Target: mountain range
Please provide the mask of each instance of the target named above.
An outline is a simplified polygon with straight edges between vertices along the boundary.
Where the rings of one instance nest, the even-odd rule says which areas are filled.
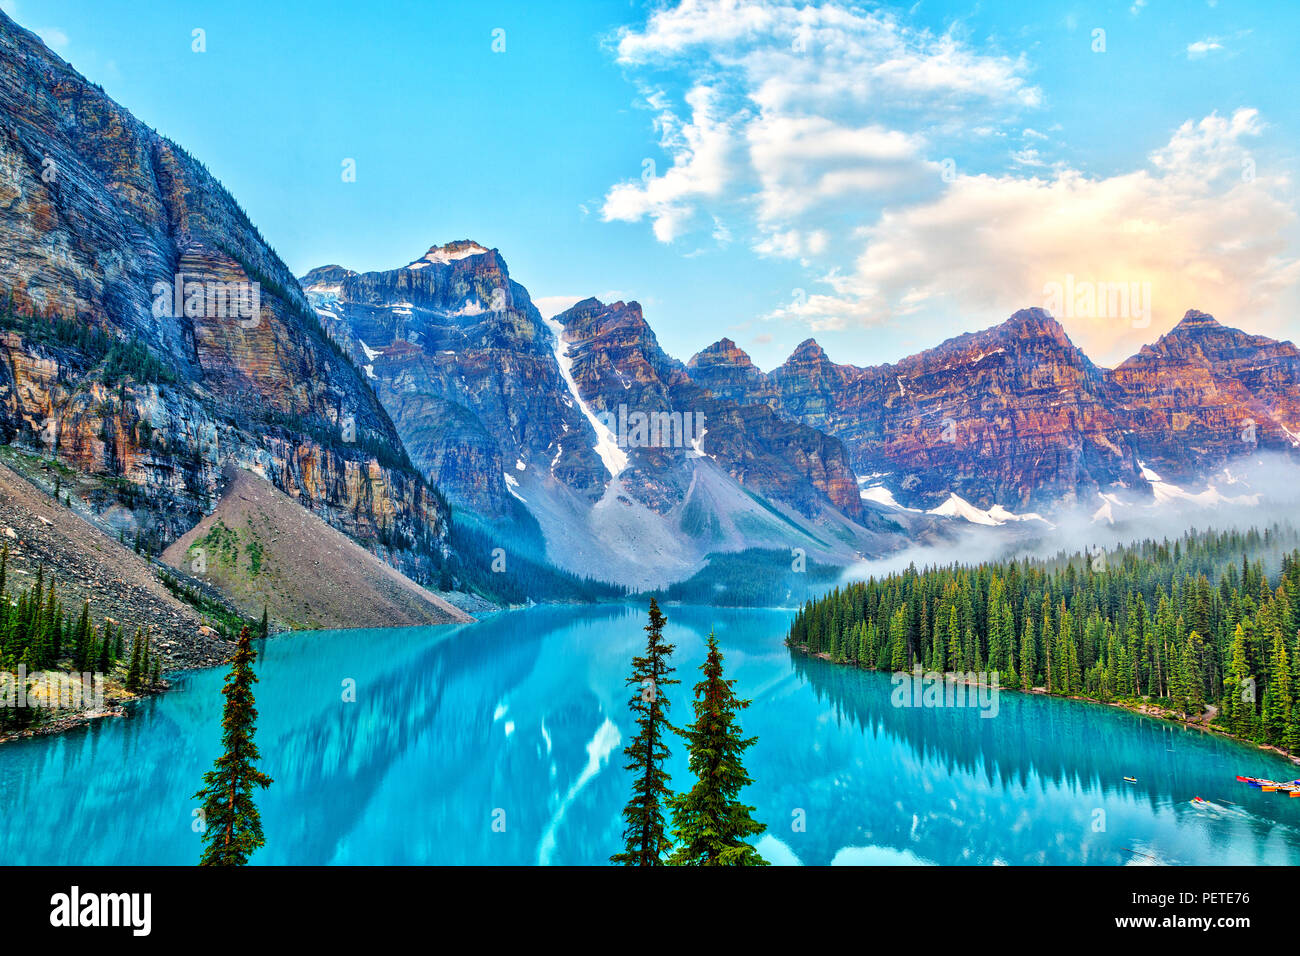
[[[785,563],[844,564],[946,536],[954,518],[1000,524],[1065,507],[1102,508],[1116,492],[1152,497],[1168,482],[1196,483],[1243,456],[1300,446],[1300,353],[1292,344],[1238,331],[1193,310],[1171,331],[1112,370],[1092,363],[1045,310],[1025,308],[993,328],[961,335],[896,363],[865,367],[837,364],[810,338],[779,367],[764,373],[731,339],[721,338],[684,362],[663,351],[638,302],[584,300],[558,315],[543,316],[497,250],[466,239],[435,246],[399,268],[365,273],[326,264],[296,279],[233,198],[196,159],[131,116],[26,31],[0,15],[0,291],[0,430],[6,443],[56,461],[81,476],[88,517],[157,555],[209,516],[249,471],[411,579],[440,590],[492,592],[493,572],[553,566],[571,577],[650,589],[700,573],[716,554],[761,549]]]
[[[497,251],[465,239],[436,247],[399,269],[361,274],[333,264],[313,270],[299,280],[322,320],[371,379],[417,466],[455,503],[492,523],[522,506],[539,521],[550,559],[585,574],[609,573],[642,585],[696,567],[707,553],[756,546],[804,548],[833,563],[852,551],[875,554],[934,525],[899,526],[904,514],[1006,519],[1078,505],[1097,510],[1117,491],[1152,498],[1154,481],[1199,483],[1233,460],[1265,450],[1292,452],[1300,434],[1300,353],[1293,345],[1227,328],[1207,314],[1191,310],[1174,329],[1112,370],[1097,366],[1071,342],[1061,324],[1041,308],[1023,309],[995,327],[959,336],[893,364],[864,367],[836,364],[813,339],[805,340],[779,368],[764,373],[733,340],[722,338],[682,363],[663,352],[638,303],[583,301],[551,318],[540,315]],[[643,446],[609,426],[636,412],[699,415],[699,433],[676,447]],[[763,521],[756,500],[779,522]]]

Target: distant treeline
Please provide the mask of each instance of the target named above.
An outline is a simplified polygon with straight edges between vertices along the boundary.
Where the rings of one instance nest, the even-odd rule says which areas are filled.
[[[1300,752],[1300,664],[1297,645],[1300,614],[1300,538],[1292,527],[1244,532],[1193,532],[1176,541],[1148,541],[1108,554],[1083,552],[1051,558],[915,569],[847,585],[805,605],[791,624],[787,644],[840,662],[874,670],[998,671],[1002,686],[1111,701],[1150,701],[1190,716],[1200,716],[1208,703],[1218,706],[1217,725],[1243,738]]]
[[[788,550],[751,548],[739,552],[713,553],[708,556],[706,566],[689,578],[647,593],[644,597],[654,596],[660,601],[730,607],[748,607],[793,606],[808,600],[811,595],[822,592],[844,573],[842,568],[812,562]]]
[[[574,574],[552,565],[540,555],[542,536],[533,516],[525,514],[520,519],[524,526],[508,537],[451,516],[448,542],[452,553],[443,558],[437,585],[441,590],[459,589],[479,594],[496,603],[514,605],[536,602],[591,602],[622,599],[627,596],[627,589],[620,585]]]

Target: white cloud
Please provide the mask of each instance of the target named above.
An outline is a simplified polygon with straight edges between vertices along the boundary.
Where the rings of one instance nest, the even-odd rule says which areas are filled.
[[[908,130],[924,125],[946,132],[1039,104],[1042,94],[1026,80],[1024,60],[977,52],[952,34],[939,35],[907,26],[891,13],[869,12],[833,0],[816,6],[788,0],[684,0],[652,14],[642,29],[623,28],[613,40],[617,61],[632,70],[678,68],[690,78],[690,91],[684,98],[690,115],[683,120],[660,87],[644,93],[672,166],[661,174],[654,168],[609,188],[601,215],[607,220],[651,221],[656,237],[667,243],[710,218],[695,215],[702,207],[734,213],[738,203],[751,214],[760,237],[756,245],[775,254],[803,255],[785,232],[812,230],[802,219],[849,201],[867,201],[938,186],[937,165],[925,159],[926,136]]]
[[[754,250],[763,256],[777,258],[800,259],[807,263],[814,257],[822,255],[828,247],[829,237],[826,231],[817,229],[802,233],[796,229],[768,232],[760,239],[754,243]]]
[[[759,182],[759,219],[764,222],[779,222],[800,215],[816,205],[856,193],[881,194],[921,175],[934,176],[921,157],[922,137],[874,125],[857,128],[843,127],[824,117],[763,116],[750,123],[746,131],[750,159]]]
[[[656,237],[662,242],[670,242],[684,231],[693,215],[698,200],[720,196],[730,178],[732,132],[718,111],[713,91],[708,86],[697,86],[686,95],[686,102],[691,108],[691,119],[684,123],[668,107],[663,109],[656,121],[660,131],[662,148],[672,157],[673,166],[659,176],[651,158],[643,162],[641,179],[625,181],[608,190],[602,210],[602,219],[635,222],[647,217],[651,219]]]
[[[1041,93],[1024,79],[1024,63],[1007,57],[979,54],[950,34],[938,35],[906,26],[887,12],[867,12],[838,2],[799,4],[785,0],[686,0],[652,14],[644,29],[624,28],[617,35],[616,52],[620,63],[631,66],[671,62],[685,56],[706,56],[716,67],[745,75],[758,103],[768,110],[819,103],[824,106],[852,99],[861,102],[888,91],[943,94],[961,98],[993,98],[1037,104]]]
[[[1223,50],[1223,46],[1218,37],[1208,37],[1188,44],[1186,51],[1188,59],[1199,59],[1204,57],[1211,52]]]
[[[1038,149],[1027,147],[1016,151],[1012,155],[1013,162],[1019,166],[1032,166],[1037,167],[1046,165]]]

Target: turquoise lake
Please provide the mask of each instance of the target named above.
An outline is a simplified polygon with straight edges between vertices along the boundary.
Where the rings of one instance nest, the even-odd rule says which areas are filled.
[[[745,760],[754,782],[746,797],[768,829],[758,846],[771,862],[810,864],[1300,864],[1300,799],[1254,791],[1235,781],[1235,774],[1294,780],[1300,768],[1242,745],[1098,705],[1003,692],[993,719],[972,708],[894,708],[890,678],[792,655],[782,644],[789,611],[665,607],[681,685],[670,689],[673,720],[684,724],[709,629],[716,630],[737,691],[755,702],[742,716],[743,730],[760,738]],[[267,843],[252,859],[257,864],[602,864],[620,847],[621,811],[629,793],[622,750],[631,734],[624,681],[632,653],[644,647],[643,608],[540,608],[503,613],[476,624],[435,628],[300,633],[264,642],[257,667],[258,740],[273,786],[259,797]],[[200,854],[192,796],[218,752],[223,668],[179,676],[172,691],[135,707],[126,719],[106,719],[67,735],[0,745],[0,864],[193,864]],[[676,788],[688,786],[684,752],[677,741],[670,767]],[[343,700],[348,680],[355,681],[355,703]]]

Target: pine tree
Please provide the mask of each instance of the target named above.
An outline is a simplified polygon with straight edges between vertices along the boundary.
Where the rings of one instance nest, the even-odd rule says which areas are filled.
[[[1242,625],[1238,624],[1234,631],[1229,669],[1229,677],[1226,688],[1225,711],[1230,730],[1239,736],[1248,737],[1253,734],[1255,726],[1255,699],[1253,694],[1247,692],[1254,687],[1250,684],[1251,674],[1247,658],[1247,638]]]
[[[83,670],[91,638],[90,610],[89,601],[85,600],[83,604],[82,612],[74,631],[75,637],[75,661],[80,665],[78,669]]]
[[[669,865],[740,866],[768,864],[745,839],[763,833],[766,826],[755,821],[751,815],[754,808],[740,803],[739,792],[751,782],[742,764],[743,752],[757,741],[757,737],[743,738],[736,720],[738,712],[748,707],[751,701],[739,699],[733,691],[734,681],[723,677],[723,659],[712,631],[708,639],[708,654],[701,668],[704,678],[695,686],[694,723],[680,731],[688,743],[690,771],[698,778],[691,790],[671,799],[675,837],[679,845],[669,859]]]
[[[265,844],[260,815],[253,800],[254,787],[267,788],[272,782],[271,778],[255,767],[261,756],[254,740],[257,714],[252,687],[258,680],[252,668],[256,655],[249,630],[246,625],[240,632],[230,672],[223,687],[222,745],[224,752],[216,761],[213,769],[204,774],[204,787],[194,795],[202,802],[205,847],[199,865],[244,865],[253,852]]]
[[[966,670],[960,638],[960,633],[956,607],[952,606],[949,610],[949,614],[947,626],[948,639],[946,655],[947,668],[952,671],[961,671]]]
[[[106,623],[105,633],[99,649],[99,653],[96,665],[97,671],[102,674],[108,674],[112,665],[112,654],[114,633],[111,624]]]
[[[1005,671],[1000,675],[1003,686],[1015,688],[1019,683],[1019,679],[1015,665],[1015,639],[1014,616],[1010,605],[1005,602],[1002,606],[1002,632],[1005,649]]]
[[[890,625],[891,669],[897,672],[907,670],[909,663],[906,607],[900,606],[891,618]]]
[[[264,604],[264,609],[259,628],[259,637],[264,639],[269,636],[269,621],[267,608]]]
[[[129,662],[125,686],[128,691],[135,692],[139,690],[141,677],[142,651],[144,640],[142,631],[138,628],[135,635],[131,657]]]
[[[1291,722],[1293,705],[1290,684],[1290,662],[1280,630],[1275,630],[1271,649],[1270,678],[1264,696],[1263,719],[1266,742],[1281,745]]]
[[[622,813],[627,824],[624,831],[625,851],[611,856],[611,862],[624,865],[661,866],[664,854],[672,850],[664,813],[672,796],[668,786],[670,778],[663,765],[671,754],[663,738],[671,727],[666,720],[670,702],[663,692],[664,687],[681,683],[669,676],[676,670],[668,663],[675,646],[663,642],[663,628],[666,622],[655,599],[650,599],[645,655],[633,657],[632,675],[625,682],[634,689],[629,702],[639,731],[624,752],[630,761],[624,768],[634,774],[633,795]]]
[[[1194,630],[1187,635],[1183,651],[1182,660],[1186,699],[1186,713],[1190,716],[1199,716],[1203,713],[1205,703],[1203,685],[1204,678],[1201,669],[1200,659],[1204,647],[1202,639],[1198,632]]]
[[[1035,633],[1032,615],[1026,614],[1024,618],[1024,622],[1021,640],[1020,664],[1020,671],[1021,689],[1025,691],[1031,690],[1036,676],[1037,659],[1035,643]]]

